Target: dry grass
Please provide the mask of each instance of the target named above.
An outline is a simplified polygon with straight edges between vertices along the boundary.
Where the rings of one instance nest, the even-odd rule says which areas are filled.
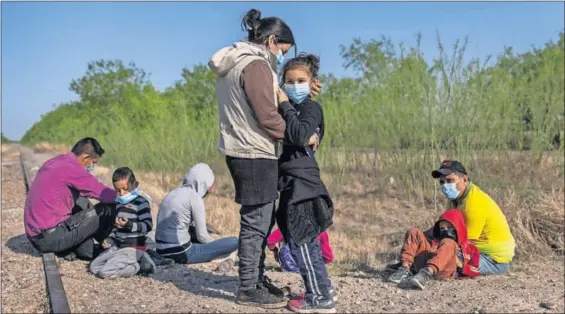
[[[63,144],[52,144],[45,142],[41,142],[41,143],[33,145],[33,150],[38,153],[59,153],[57,154],[65,153],[69,152],[71,148],[70,146]]]
[[[405,231],[410,227],[415,226],[428,228],[444,209],[445,202],[432,179],[428,177],[433,165],[426,166],[426,154],[411,154],[363,152],[347,155],[335,151],[333,159],[322,168],[323,178],[335,201],[335,224],[328,230],[336,259],[330,270],[333,273],[374,266],[390,261],[396,257]],[[468,156],[466,162],[473,175],[480,174],[479,186],[498,202],[505,213],[517,242],[517,261],[528,261],[531,256],[563,254],[564,250],[564,231],[565,213],[564,204],[563,157],[556,154],[536,154],[525,152],[506,152],[502,154],[479,154]],[[225,235],[237,236],[239,229],[239,206],[233,202],[233,184],[225,166],[221,161],[210,164],[216,173],[215,191],[205,199],[209,223]],[[137,173],[142,189],[151,196],[154,218],[160,202],[169,190],[180,184],[183,173],[167,174],[156,172]],[[401,161],[408,164],[420,166],[424,176],[414,179],[404,177],[390,170]],[[104,178],[105,184],[110,184],[111,169],[100,166],[95,169],[94,175]],[[39,151],[54,149],[64,153],[69,150],[58,144],[51,148],[45,143],[33,148]],[[448,153],[442,153],[435,157],[440,160],[448,157]]]

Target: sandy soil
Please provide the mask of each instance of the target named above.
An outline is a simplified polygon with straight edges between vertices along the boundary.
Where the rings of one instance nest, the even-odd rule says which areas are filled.
[[[508,276],[497,276],[461,281],[432,281],[424,291],[405,290],[383,280],[385,273],[379,269],[363,268],[364,272],[360,271],[333,278],[339,294],[338,311],[354,313],[368,312],[440,312],[481,313],[518,312],[564,312],[564,262],[562,257],[558,260],[545,260],[538,265],[514,267]],[[166,268],[159,268],[156,274],[149,277],[136,277],[127,279],[105,280],[97,279],[86,271],[87,263],[79,261],[68,262],[59,259],[59,265],[72,312],[103,312],[107,313],[132,312],[203,312],[212,313],[257,312],[257,308],[240,306],[234,303],[238,281],[236,268],[227,273],[214,273],[215,263],[196,265],[176,265]],[[25,238],[22,220],[25,197],[25,190],[19,164],[8,162],[17,160],[17,156],[4,156],[2,170],[2,312],[43,312],[47,310],[47,304],[41,259]],[[290,285],[295,292],[301,291],[300,277],[296,275],[271,271],[267,273],[278,285]],[[285,308],[268,312],[289,312]]]

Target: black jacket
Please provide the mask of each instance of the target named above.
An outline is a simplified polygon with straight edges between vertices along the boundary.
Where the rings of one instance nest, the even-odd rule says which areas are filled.
[[[297,245],[301,245],[317,236],[333,224],[333,203],[327,189],[321,180],[319,167],[315,159],[309,157],[304,147],[311,135],[315,133],[317,127],[320,127],[320,143],[323,138],[324,130],[323,112],[321,106],[309,98],[295,106],[287,102],[282,103],[280,107],[284,118],[287,124],[283,152],[279,160],[279,181],[278,188],[280,192],[280,198],[279,207],[276,214],[278,226],[286,240],[291,237]]]

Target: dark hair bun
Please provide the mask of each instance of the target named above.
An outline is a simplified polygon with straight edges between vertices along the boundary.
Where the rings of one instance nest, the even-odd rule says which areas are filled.
[[[308,64],[313,75],[316,76],[320,68],[320,58],[317,56],[312,54],[308,54],[304,52],[301,52],[298,56],[297,58],[305,60],[307,64]]]
[[[319,70],[320,66],[320,58],[317,56],[310,54],[306,56],[306,57],[309,63],[311,63],[313,67],[317,70]]]
[[[253,40],[255,37],[261,18],[261,13],[259,10],[255,9],[250,9],[244,16],[242,20],[242,28],[244,31],[248,31],[249,35],[248,33],[249,40]]]

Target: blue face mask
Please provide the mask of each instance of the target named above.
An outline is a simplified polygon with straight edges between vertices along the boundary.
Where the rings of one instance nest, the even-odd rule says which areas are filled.
[[[95,164],[96,163],[93,163],[88,167],[85,169],[89,172],[92,172],[94,170]]]
[[[303,83],[299,84],[284,84],[283,89],[289,98],[291,100],[296,104],[298,104],[305,100],[308,96],[310,94],[310,90],[309,83]]]
[[[117,196],[115,200],[116,202],[117,203],[122,204],[126,204],[132,201],[136,198],[138,197],[137,189],[135,189],[122,196]]]
[[[450,200],[454,200],[459,196],[459,192],[456,187],[455,183],[446,183],[442,185],[441,186],[441,190],[445,197],[446,197]]]
[[[276,56],[277,58],[277,68],[279,72],[280,72],[283,66],[284,62],[284,56],[282,52],[283,51],[279,49]]]

